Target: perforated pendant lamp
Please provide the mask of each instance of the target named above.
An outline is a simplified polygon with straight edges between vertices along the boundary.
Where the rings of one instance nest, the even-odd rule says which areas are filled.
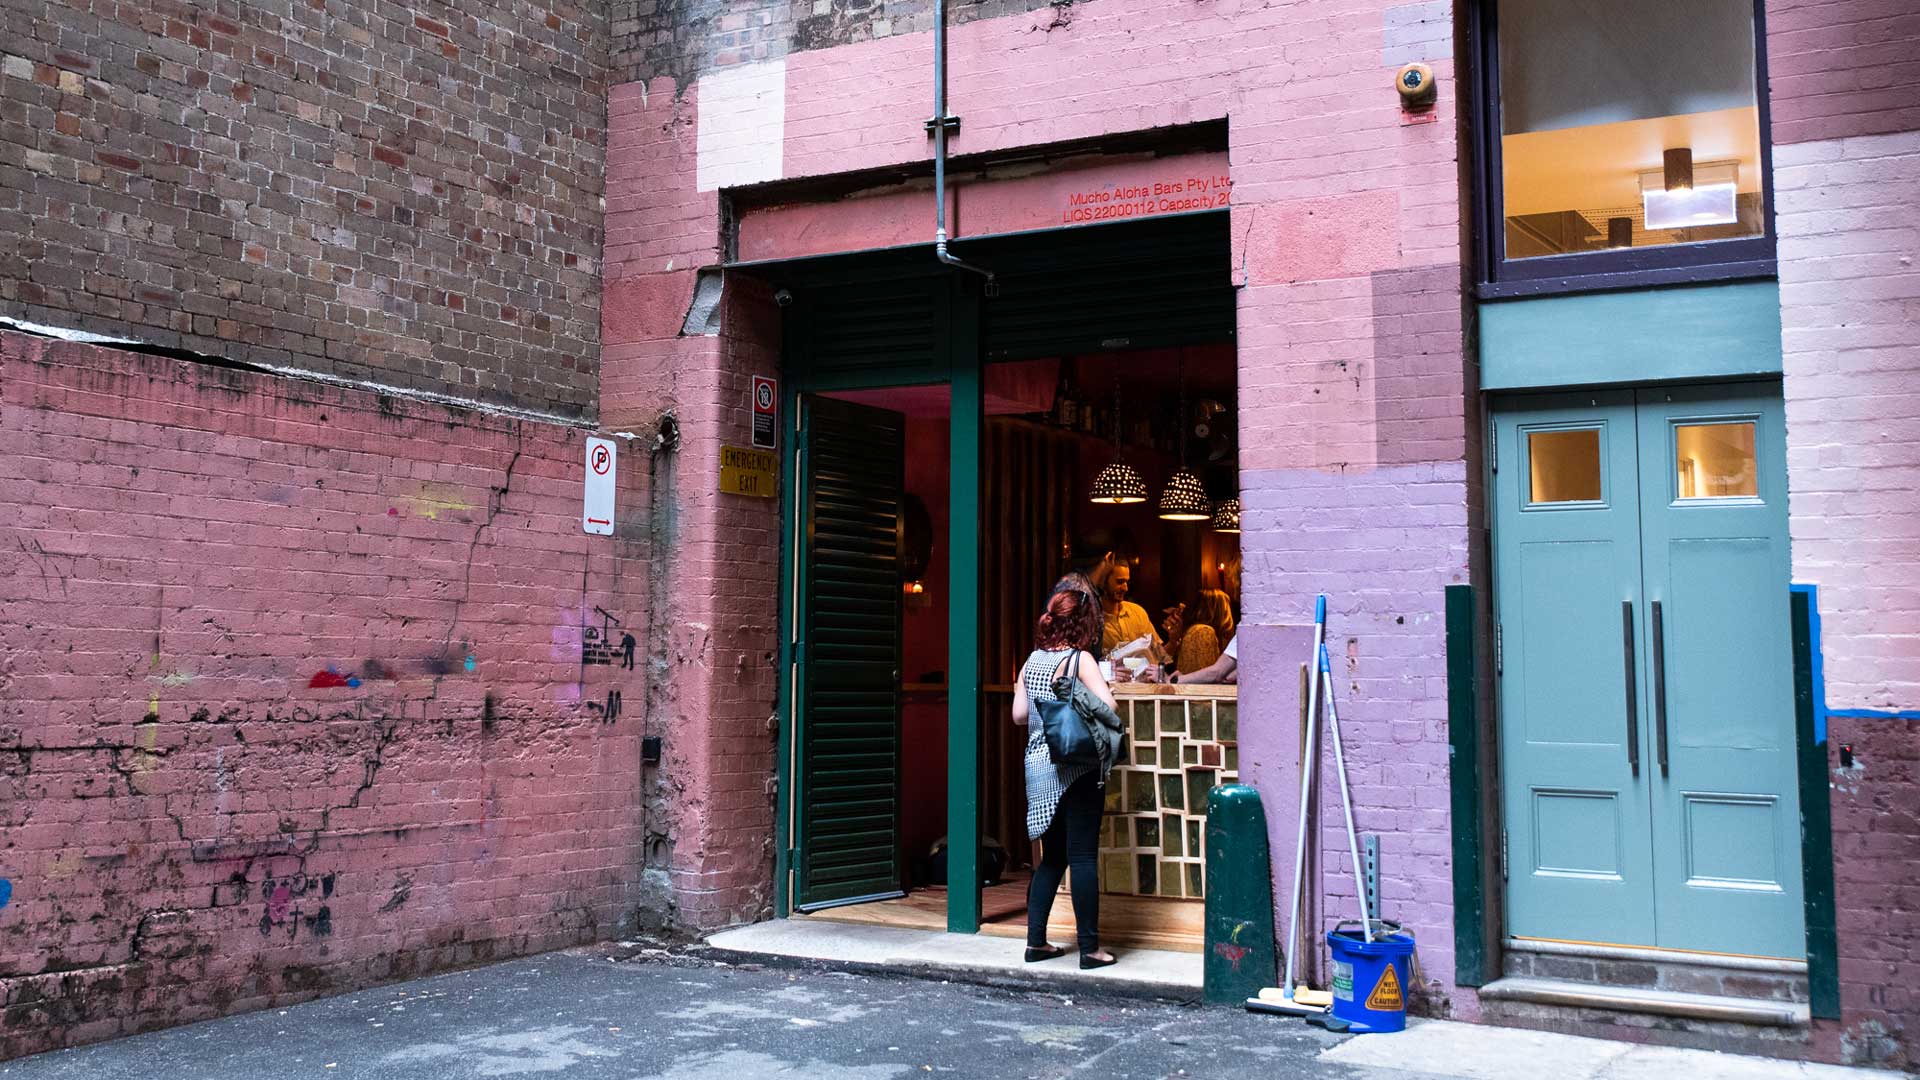
[[[1223,500],[1215,505],[1211,525],[1212,531],[1220,533],[1237,534],[1241,532],[1240,518],[1241,514],[1240,502],[1237,497]]]
[[[1178,438],[1180,467],[1169,479],[1161,494],[1158,506],[1158,516],[1164,520],[1186,522],[1208,521],[1213,513],[1202,480],[1186,467],[1187,419],[1187,403],[1184,376],[1184,355],[1181,355],[1178,373],[1179,393]]]
[[[1161,495],[1158,516],[1164,520],[1188,522],[1207,521],[1211,516],[1211,508],[1203,484],[1197,475],[1183,467],[1174,473]]]
[[[1124,429],[1121,417],[1118,372],[1116,367],[1113,380],[1114,386],[1115,458],[1097,474],[1091,486],[1090,502],[1104,505],[1128,505],[1144,503],[1148,496],[1146,484],[1140,474],[1124,460],[1122,440]]]

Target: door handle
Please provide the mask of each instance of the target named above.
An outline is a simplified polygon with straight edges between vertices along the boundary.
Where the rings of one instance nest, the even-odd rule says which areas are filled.
[[[1637,710],[1637,686],[1635,640],[1635,628],[1632,600],[1623,600],[1622,607],[1625,699],[1626,709],[1626,740],[1627,756],[1633,776],[1638,776],[1640,763],[1639,758]]]
[[[1656,600],[1651,602],[1653,665],[1653,690],[1656,726],[1656,754],[1662,777],[1669,776],[1668,736],[1664,644],[1663,615],[1661,602]]]

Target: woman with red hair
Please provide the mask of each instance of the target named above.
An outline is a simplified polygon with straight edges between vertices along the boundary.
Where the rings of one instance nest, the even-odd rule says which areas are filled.
[[[1058,700],[1053,685],[1074,664],[1079,680],[1099,699],[1111,708],[1115,699],[1090,650],[1099,644],[1104,618],[1092,586],[1083,575],[1070,574],[1055,585],[1036,627],[1036,647],[1023,666],[1016,684],[1012,720],[1030,728],[1025,757],[1029,838],[1041,841],[1041,856],[1029,886],[1026,961],[1030,963],[1062,956],[1065,951],[1046,942],[1047,923],[1062,877],[1068,870],[1082,969],[1112,965],[1116,958],[1099,947],[1097,859],[1099,826],[1104,807],[1104,787],[1110,762],[1103,758],[1099,765],[1064,765],[1053,762],[1041,725],[1028,725],[1032,702]]]

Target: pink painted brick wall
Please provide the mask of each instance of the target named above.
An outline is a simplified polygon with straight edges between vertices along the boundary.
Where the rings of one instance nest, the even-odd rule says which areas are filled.
[[[1390,834],[1388,910],[1421,930],[1427,1008],[1471,1010],[1473,996],[1452,984],[1444,703],[1443,585],[1469,576],[1467,399],[1461,322],[1460,223],[1452,58],[1442,32],[1424,53],[1442,82],[1435,123],[1406,124],[1391,83],[1408,47],[1406,8],[1381,3],[1166,6],[1143,0],[1097,1],[957,25],[951,32],[951,109],[965,118],[953,151],[966,155],[1224,118],[1229,123],[1239,327],[1246,623],[1270,626],[1308,618],[1314,591],[1334,593],[1344,667],[1341,700],[1354,745],[1370,747],[1355,763],[1362,827]],[[720,337],[683,337],[673,311],[644,298],[684,295],[690,270],[720,261],[717,195],[695,191],[700,86],[663,77],[611,91],[603,418],[615,429],[655,401],[674,401],[687,438],[672,482],[682,485],[684,587],[663,594],[691,622],[739,605],[735,649],[702,652],[677,708],[712,759],[738,767],[702,781],[701,881],[714,883],[708,913],[747,912],[769,832],[771,678],[750,660],[774,648],[771,510],[707,495],[719,443],[744,441],[745,373],[777,366],[777,324],[744,325],[742,314],[768,315],[763,301],[729,309]],[[920,32],[787,55],[781,162],[785,180],[925,161],[930,36]],[[1291,704],[1250,699],[1244,722],[1292,730]],[[1297,664],[1298,657],[1250,653],[1247,668]],[[730,546],[702,546],[708,527],[741,537]],[[729,656],[741,656],[746,680],[730,681]],[[1446,18],[1444,6],[1426,4],[1421,18]]]
[[[630,921],[640,903],[642,828],[672,833],[672,820],[643,822],[639,746],[642,687],[634,671],[582,664],[581,633],[602,606],[646,639],[645,459],[624,461],[617,537],[584,537],[579,524],[585,429],[538,424],[309,383],[0,333],[0,646],[0,872],[14,887],[0,918],[0,1057],[273,1004],[442,967],[594,940]],[[601,716],[609,689],[624,691],[620,717]],[[668,778],[685,770],[669,736]]]
[[[1838,1032],[1823,1032],[1823,1052],[1845,1061],[1910,1067],[1920,1060],[1920,1002],[1911,991],[1920,961],[1920,899],[1920,832],[1914,826],[1920,795],[1912,715],[1920,709],[1920,371],[1920,278],[1912,266],[1920,242],[1920,17],[1911,3],[1858,0],[1794,3],[1773,1],[1768,16],[1792,546],[1795,580],[1818,585],[1825,706],[1861,717],[1834,716],[1828,728],[1842,1011]],[[1853,746],[1856,765],[1839,768],[1838,746]]]
[[[1920,129],[1920,11],[1908,0],[1768,0],[1765,6],[1773,136],[1776,145]]]
[[[1920,279],[1911,264],[1920,247],[1920,135],[1919,131],[1802,143],[1775,147],[1790,499],[1795,579],[1819,584],[1827,699],[1832,708],[1920,709],[1920,467]]]

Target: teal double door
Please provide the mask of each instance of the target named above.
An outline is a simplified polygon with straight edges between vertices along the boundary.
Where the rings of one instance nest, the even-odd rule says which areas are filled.
[[[1783,412],[1777,384],[1726,385],[1515,396],[1495,406],[1496,683],[1499,696],[1508,932],[1511,936],[1788,958],[1804,957],[1792,676]]]

